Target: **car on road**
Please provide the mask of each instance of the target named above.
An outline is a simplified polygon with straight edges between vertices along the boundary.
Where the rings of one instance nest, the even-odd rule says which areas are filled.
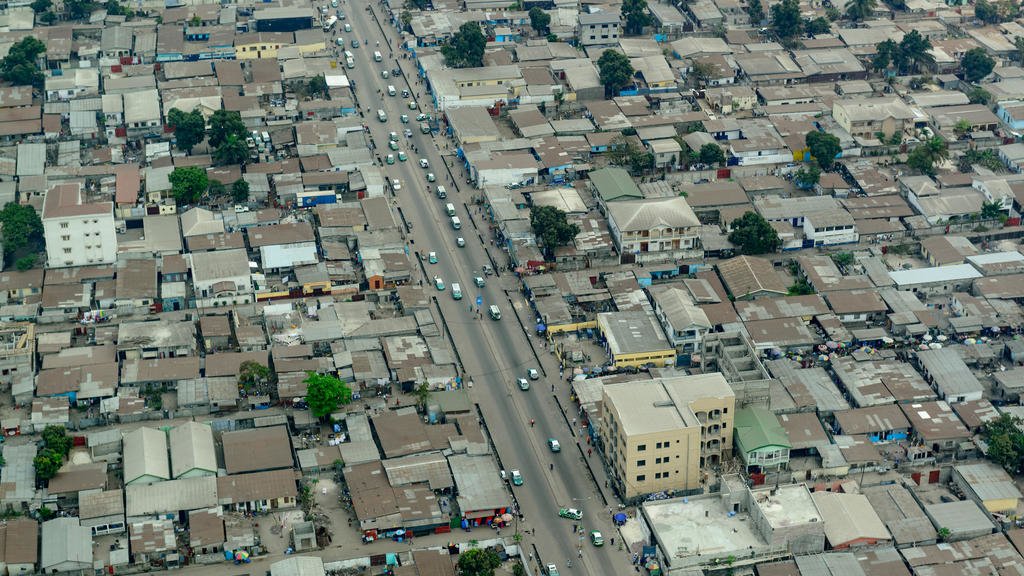
[[[519,470],[513,469],[511,472],[511,480],[513,485],[519,486],[523,485],[523,479]]]
[[[430,182],[435,182],[436,178],[434,174],[430,172],[428,172],[426,176],[427,181]]]
[[[399,151],[398,158],[402,162],[406,161],[408,157],[407,156],[404,151]]]
[[[430,115],[425,113],[420,113],[422,114],[417,115],[416,120],[419,121],[427,121],[431,119]]]
[[[350,24],[346,23],[344,27],[345,32],[351,32],[352,30],[352,28]]]
[[[549,438],[548,443],[549,447],[552,452],[560,452],[561,448],[558,440],[554,438]]]
[[[404,128],[403,134],[406,138],[410,138],[411,137],[413,133],[411,129],[407,128],[405,130]]]
[[[404,114],[403,113],[400,117],[401,122],[403,123],[407,123],[409,122],[409,118],[408,115]]]
[[[559,510],[559,516],[565,518],[576,520],[582,520],[583,514],[580,510],[572,508],[563,508]]]
[[[452,286],[452,295],[454,300],[461,300],[462,298],[461,286],[457,283],[452,283],[451,288]]]
[[[354,48],[358,48],[359,46],[358,40],[355,40],[355,39],[351,41],[351,47]],[[346,27],[346,32],[351,31],[347,29],[349,27]]]
[[[388,154],[386,157],[386,163],[390,165],[395,164],[395,159],[393,154]]]
[[[398,147],[398,142],[394,141],[390,141],[389,144],[389,148],[393,150],[398,150],[399,146]]]
[[[546,572],[548,576],[560,576],[557,568],[555,564],[547,564],[546,568]]]
[[[465,247],[466,243],[463,237],[457,237],[456,239],[456,243],[458,247]]]
[[[483,277],[479,276],[475,276],[474,278],[474,282],[477,287],[483,287],[487,284],[486,283]]]
[[[409,101],[408,104],[408,108],[411,110],[413,110],[417,109],[417,103],[414,101]]]
[[[397,179],[393,179],[392,184],[393,189],[396,191],[401,190],[401,184],[400,180],[396,178]]]
[[[437,252],[429,252],[428,258],[428,262],[432,264],[436,264],[438,263],[438,259],[436,253]]]
[[[341,20],[345,20],[346,18],[346,16],[344,12],[340,10],[338,10],[337,13],[339,19]]]
[[[383,79],[388,79],[390,75],[388,70],[382,70],[381,74]]]
[[[596,531],[591,531],[590,536],[591,541],[594,546],[598,547],[603,546],[604,542],[602,534],[598,531],[594,530]]]
[[[408,98],[410,95],[408,90],[404,89],[402,91],[402,97],[404,98]]]
[[[445,285],[443,279],[439,277],[435,276],[434,278],[434,282],[435,286],[438,291],[444,291],[445,289]]]
[[[529,381],[524,378],[517,378],[517,383],[519,387],[522,391],[526,391],[529,390],[530,386]]]
[[[429,168],[429,162],[426,158],[422,158],[419,160],[419,164],[421,168],[425,169]]]
[[[389,141],[392,142],[397,142],[399,139],[397,132],[391,131],[393,132],[389,132]]]
[[[539,374],[537,370],[533,368],[532,368],[528,370],[528,375],[530,379],[535,380],[539,379]]]

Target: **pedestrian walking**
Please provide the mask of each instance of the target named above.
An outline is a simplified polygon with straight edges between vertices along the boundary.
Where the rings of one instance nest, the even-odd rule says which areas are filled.
[[[578,549],[578,558],[582,558],[582,548]]]
[[[590,455],[591,457],[592,450],[588,448],[587,453],[589,458]]]

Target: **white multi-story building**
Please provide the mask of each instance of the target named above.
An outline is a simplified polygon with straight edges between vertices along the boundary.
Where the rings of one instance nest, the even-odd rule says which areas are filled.
[[[233,249],[194,253],[190,254],[191,266],[196,306],[203,308],[251,303],[254,299],[252,278],[248,259],[245,249]]]
[[[812,242],[814,246],[825,246],[842,244],[855,243],[860,239],[856,229],[854,219],[845,209],[810,212],[804,216],[803,226],[805,239]]]
[[[698,256],[700,247],[700,223],[684,197],[677,197],[607,202],[606,207],[610,233],[624,263],[678,259]]]
[[[47,267],[58,267],[109,264],[116,262],[117,245],[112,202],[84,203],[79,184],[62,184],[54,187],[46,194],[42,212],[42,220],[47,252]]]
[[[580,43],[585,46],[617,45],[620,34],[620,16],[614,13],[599,10],[591,13],[582,13],[578,15]]]

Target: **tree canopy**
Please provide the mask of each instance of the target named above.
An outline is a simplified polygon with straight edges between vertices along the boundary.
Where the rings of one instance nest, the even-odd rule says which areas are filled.
[[[304,381],[307,385],[307,393],[306,400],[313,414],[318,418],[322,418],[332,413],[340,406],[350,403],[352,399],[352,391],[347,385],[337,378],[329,375],[325,375],[307,371],[307,377]]]
[[[488,549],[473,548],[460,555],[457,564],[460,576],[493,576],[496,570],[501,564],[501,559],[495,551]]]
[[[750,26],[760,27],[764,19],[764,9],[761,0],[749,0],[746,7],[746,11],[749,17]]]
[[[727,160],[722,149],[718,144],[709,142],[701,146],[698,153],[698,158],[700,163],[712,166],[718,165],[723,163]]]
[[[475,22],[465,22],[441,47],[441,51],[445,58],[448,65],[455,68],[478,67],[483,65],[483,57],[486,44],[486,39],[481,30],[480,25]]]
[[[598,61],[598,66],[600,73],[600,81],[605,87],[605,94],[612,97],[616,96],[621,89],[631,82],[634,71],[628,57],[621,53],[610,49],[604,51]]]
[[[209,120],[209,129],[208,134],[210,147],[216,149],[232,135],[237,136],[244,144],[247,134],[247,130],[238,111],[217,110],[211,116]]]
[[[324,75],[318,75],[310,79],[307,84],[307,90],[310,95],[317,95],[322,97],[326,95],[328,91],[326,80]]]
[[[827,170],[833,166],[836,156],[842,151],[841,144],[838,137],[828,133],[815,130],[807,133],[805,137],[805,143],[809,149],[810,153],[816,160],[819,165],[822,169]]]
[[[908,167],[918,170],[925,174],[934,175],[935,171],[934,166],[935,164],[944,160],[948,157],[948,148],[946,142],[937,136],[929,139],[913,150],[908,156],[906,163]]]
[[[626,34],[635,35],[642,34],[644,27],[649,26],[652,22],[648,9],[646,0],[624,0],[621,9],[621,15],[625,22],[624,27]]]
[[[270,374],[269,368],[255,361],[244,361],[239,368],[238,381],[244,388],[248,389],[260,382],[266,380]]]
[[[991,94],[987,91],[979,87],[975,87],[967,93],[969,99],[972,104],[987,104],[991,98]]]
[[[795,173],[794,180],[799,187],[803,188],[813,188],[820,180],[821,170],[817,165],[811,164],[802,167]]]
[[[790,40],[800,35],[803,23],[799,2],[796,0],[783,0],[783,1],[773,5],[770,10],[771,20],[771,27],[777,36],[782,40]]]
[[[999,0],[992,2],[985,0],[977,0],[975,4],[975,15],[977,19],[986,24],[996,24],[1007,21],[1012,19],[1017,11],[1017,5],[1013,2],[1006,0]]]
[[[988,447],[987,457],[993,462],[1001,466],[1011,474],[1020,474],[1024,469],[1024,433],[1021,433],[1022,419],[1004,413],[997,419],[990,421],[984,425],[983,435]]]
[[[804,20],[804,29],[806,33],[815,36],[829,33],[831,30],[831,23],[826,17],[819,17],[812,20]]]
[[[532,209],[530,217],[531,226],[537,236],[542,240],[544,248],[549,251],[557,247],[565,245],[572,241],[579,232],[579,227],[575,224],[568,223],[566,212],[552,206],[537,206]]]
[[[34,465],[37,477],[43,480],[48,480],[54,477],[60,469],[72,446],[72,439],[68,436],[65,427],[47,424],[41,435],[44,446],[37,454],[34,460]]]
[[[546,34],[548,30],[551,19],[551,16],[539,7],[535,6],[528,12],[530,19],[532,28],[539,34]]]
[[[187,114],[178,108],[172,108],[167,115],[168,124],[173,127],[178,148],[190,154],[195,145],[199,144],[206,136],[206,121],[197,107]]]
[[[90,16],[97,6],[97,3],[93,0],[68,0],[63,3],[70,19],[75,20],[84,18]]]
[[[691,75],[699,81],[698,86],[704,85],[716,71],[714,65],[707,61],[694,60],[691,66]]]
[[[993,69],[995,65],[995,60],[987,54],[984,48],[978,47],[970,50],[965,53],[961,61],[961,66],[964,73],[964,78],[969,82],[975,82],[987,76]]]
[[[781,246],[781,241],[775,231],[763,217],[754,212],[748,211],[739,219],[732,222],[733,229],[728,238],[731,243],[738,246],[744,254],[754,255],[774,252]]]
[[[249,157],[249,150],[244,139],[235,134],[231,134],[214,150],[213,157],[214,162],[219,165],[245,164]]]
[[[0,73],[4,79],[16,85],[28,85],[39,87],[43,85],[44,77],[37,64],[38,57],[46,51],[45,43],[34,37],[28,36],[10,46],[8,54],[0,62]]]
[[[845,12],[848,19],[855,21],[859,21],[864,20],[872,14],[877,4],[876,0],[849,0],[845,6]]]
[[[232,183],[232,198],[237,203],[243,203],[249,200],[250,187],[247,181],[241,178]]]
[[[206,171],[198,167],[177,167],[170,173],[168,177],[172,187],[171,192],[179,204],[191,204],[197,202],[200,197],[207,191],[209,183]]]
[[[20,249],[27,248],[35,251],[43,245],[43,227],[38,213],[31,206],[10,202],[0,212],[0,222],[3,232],[3,248],[5,256],[10,256]]]
[[[609,155],[609,160],[613,165],[624,166],[628,168],[634,175],[639,175],[653,166],[655,157],[639,144],[637,139],[629,136],[621,135],[614,138],[611,143]]]

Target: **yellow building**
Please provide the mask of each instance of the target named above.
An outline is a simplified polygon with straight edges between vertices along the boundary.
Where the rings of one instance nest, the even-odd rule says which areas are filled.
[[[990,462],[973,463],[954,466],[952,479],[961,490],[972,500],[991,513],[1007,513],[1017,509],[1021,494],[1012,477],[1001,467]]]
[[[444,72],[451,75],[453,82],[460,88],[491,86],[509,86],[518,81],[522,82],[522,73],[519,65],[503,65],[499,66],[490,66],[474,68],[451,69]]]
[[[618,368],[639,367],[647,365],[661,367],[674,364],[676,353],[674,346],[667,339],[655,315],[651,311],[599,313],[597,325],[612,363]]]
[[[715,465],[731,455],[735,396],[721,372],[707,374],[627,382],[608,385],[603,388],[601,440],[608,470],[622,497],[628,501],[648,494],[669,490],[688,492],[700,491],[702,487],[702,467]]]
[[[235,39],[235,50],[236,58],[240,60],[247,59],[258,59],[262,58],[271,59],[277,58],[278,49],[293,45],[295,41],[294,33],[288,32],[252,32],[237,35]]]
[[[301,55],[304,56],[319,53],[325,51],[327,47],[325,34],[317,27],[312,29],[299,30],[294,33],[294,45],[298,47]]]

